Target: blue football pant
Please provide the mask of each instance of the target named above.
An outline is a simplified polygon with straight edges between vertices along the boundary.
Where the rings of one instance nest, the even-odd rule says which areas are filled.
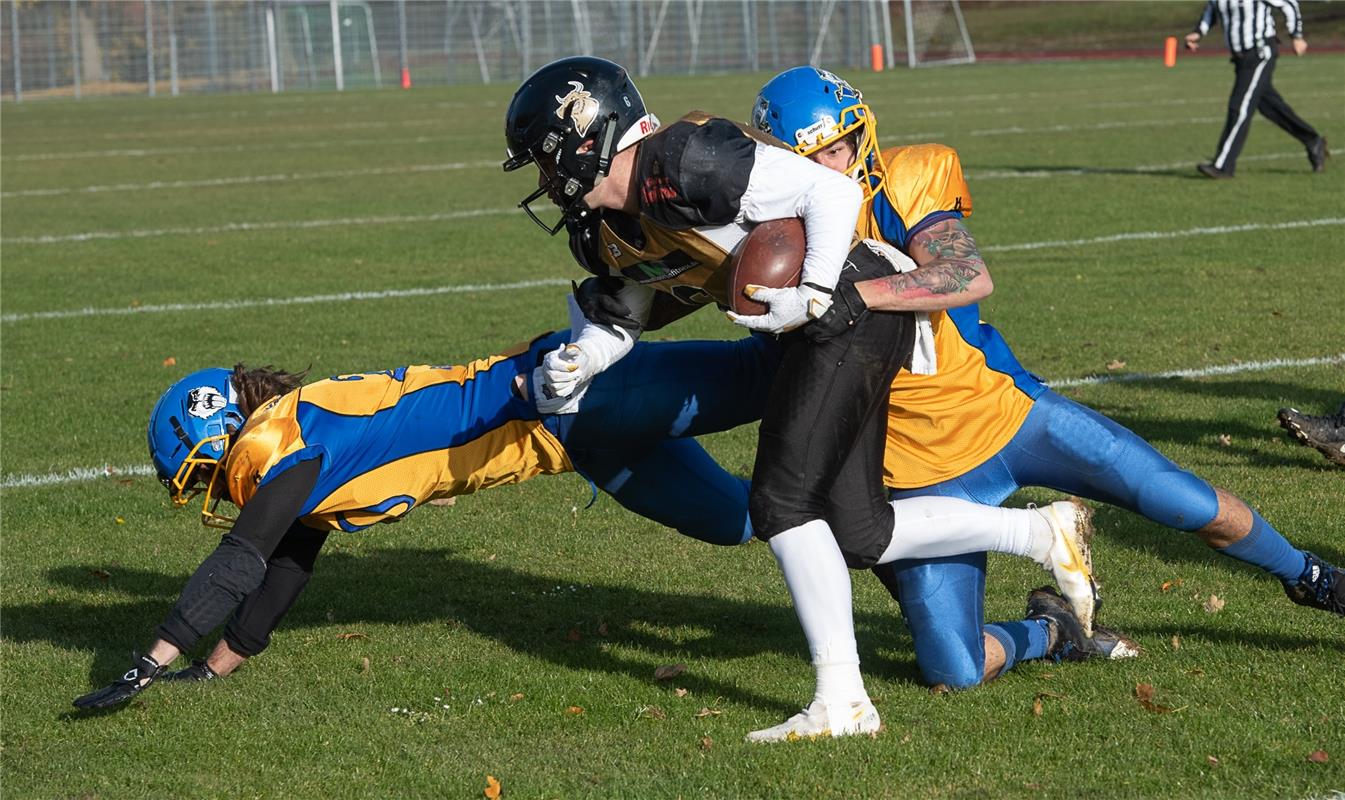
[[[1133,432],[1093,410],[1049,390],[1040,396],[1016,436],[992,458],[965,474],[928,487],[892,491],[893,498],[927,495],[949,496],[997,506],[1022,486],[1041,486],[1116,505],[1166,526],[1191,531],[1206,526],[1217,514],[1216,494],[1209,484],[1177,466]],[[898,600],[914,641],[918,664],[926,681],[957,687],[974,686],[982,680],[984,657],[982,630],[986,556],[982,553],[937,559],[897,561],[874,570]]]
[[[629,510],[695,538],[718,545],[739,545],[752,536],[748,511],[748,480],[732,475],[715,462],[692,437],[731,429],[760,419],[779,360],[780,348],[774,337],[754,335],[735,341],[697,341],[637,343],[633,351],[594,379],[575,414],[543,418],[546,425],[560,439],[577,471]]]

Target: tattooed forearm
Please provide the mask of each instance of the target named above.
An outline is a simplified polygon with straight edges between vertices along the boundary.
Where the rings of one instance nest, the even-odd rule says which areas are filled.
[[[908,311],[933,311],[975,303],[989,294],[993,287],[984,262],[971,235],[958,219],[948,219],[917,233],[909,243],[910,253],[919,266],[915,270],[878,279],[862,282],[859,286],[861,295],[870,308],[877,310]]]
[[[977,258],[976,260],[944,260],[919,268],[911,272],[896,275],[883,279],[887,289],[895,294],[902,295],[914,290],[920,294],[950,294],[964,292],[975,278],[980,275],[985,264]]]

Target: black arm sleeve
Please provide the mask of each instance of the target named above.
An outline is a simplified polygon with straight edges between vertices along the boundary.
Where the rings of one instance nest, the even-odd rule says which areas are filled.
[[[268,646],[271,634],[302,592],[312,575],[316,558],[327,537],[327,532],[315,530],[296,522],[286,534],[268,562],[265,576],[260,587],[246,597],[226,626],[223,638],[234,652],[247,657],[255,656]]]
[[[296,464],[258,490],[241,512],[233,529],[194,573],[168,617],[158,629],[158,636],[184,651],[190,649],[200,638],[223,622],[239,603],[260,586],[267,572],[267,563],[296,519],[317,482],[320,464],[316,459]]]

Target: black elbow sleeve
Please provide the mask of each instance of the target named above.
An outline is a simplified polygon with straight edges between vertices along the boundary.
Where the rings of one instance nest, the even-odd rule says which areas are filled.
[[[245,539],[231,534],[224,537],[219,546],[198,568],[183,591],[178,601],[158,631],[159,636],[182,650],[190,649],[203,636],[222,623],[243,600],[262,583],[266,573],[266,559],[256,547]]]

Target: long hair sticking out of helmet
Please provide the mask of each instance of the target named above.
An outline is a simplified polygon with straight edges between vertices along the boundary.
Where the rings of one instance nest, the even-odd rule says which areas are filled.
[[[249,415],[266,400],[297,388],[306,373],[293,374],[267,367],[250,370],[238,363],[234,369],[210,368],[195,372],[173,384],[160,398],[151,412],[147,433],[149,451],[159,480],[168,489],[173,503],[181,507],[203,494],[202,522],[209,527],[229,528],[235,520],[219,513],[217,508],[227,491],[222,479],[222,471],[231,445]]]
[[[508,157],[503,164],[504,171],[513,171],[533,162],[542,175],[537,189],[518,203],[533,221],[553,235],[570,222],[577,222],[589,212],[582,199],[608,174],[614,155],[656,131],[659,125],[657,117],[647,112],[641,96],[625,69],[611,61],[596,57],[578,56],[555,61],[534,72],[517,90],[506,113],[505,130]],[[561,209],[560,219],[552,225],[541,220],[530,205],[545,196]]]
[[[855,157],[847,173],[860,182],[867,200],[881,188],[883,176],[875,166],[877,155],[876,119],[859,91],[835,73],[809,66],[801,66],[779,73],[762,87],[753,106],[751,120],[753,126],[779,139],[801,155],[810,156],[848,137],[854,137]]]

